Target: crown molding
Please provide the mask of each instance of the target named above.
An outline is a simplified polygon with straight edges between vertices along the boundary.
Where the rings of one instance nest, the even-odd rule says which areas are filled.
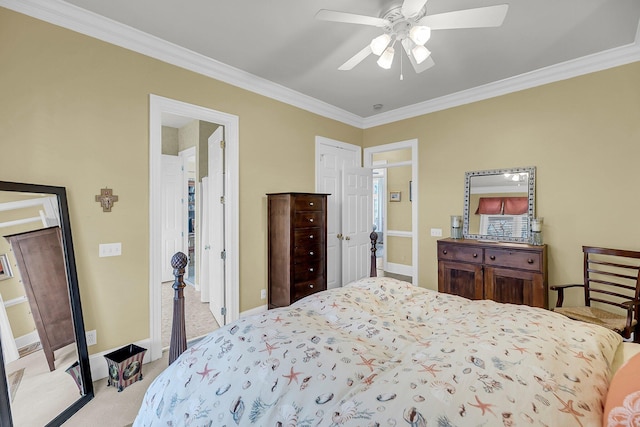
[[[0,0],[1,6],[15,11],[133,51],[165,62],[291,105],[325,117],[339,121],[358,128],[362,128],[362,117],[270,81],[225,64],[138,30],[60,0]]]
[[[488,84],[427,101],[400,108],[363,119],[363,128],[365,129],[390,123],[483,100],[583,75],[634,62],[640,61],[640,44],[636,35],[636,41],[632,44],[565,62]]]
[[[364,118],[314,98],[181,47],[161,39],[60,0],[0,0],[0,6],[142,54],[238,87],[358,128],[365,129],[487,99],[498,96],[622,65],[640,60],[640,24],[634,43],[624,46],[551,66],[460,92]]]

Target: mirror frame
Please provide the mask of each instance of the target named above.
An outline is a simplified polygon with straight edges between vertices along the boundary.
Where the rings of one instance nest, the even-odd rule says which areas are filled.
[[[517,173],[528,172],[527,190],[528,198],[528,212],[527,214],[530,219],[535,217],[535,183],[536,167],[517,167],[515,168],[488,170],[465,172],[465,179],[464,207],[463,220],[463,237],[466,239],[487,240],[509,242],[513,242],[528,243],[530,237],[505,237],[475,234],[469,233],[470,203],[471,177],[491,175],[499,175],[507,173]]]
[[[65,187],[0,181],[0,191],[8,191],[28,193],[45,193],[57,196],[60,217],[63,248],[65,257],[68,286],[80,370],[84,392],[75,402],[49,422],[45,427],[56,427],[60,426],[94,397],[94,391],[89,362],[89,358],[84,326],[73,245],[67,200]],[[0,373],[2,377],[0,381],[0,426],[13,426],[10,401],[3,355],[0,346]]]

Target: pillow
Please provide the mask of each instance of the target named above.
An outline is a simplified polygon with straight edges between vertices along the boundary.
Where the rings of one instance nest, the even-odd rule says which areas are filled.
[[[640,352],[631,358],[617,370],[610,384],[605,404],[602,423],[603,427],[615,427],[638,426],[640,421]]]

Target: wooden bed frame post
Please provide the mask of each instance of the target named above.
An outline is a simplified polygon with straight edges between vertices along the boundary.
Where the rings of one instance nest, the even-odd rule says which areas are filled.
[[[372,247],[371,248],[371,260],[370,277],[377,277],[376,254],[377,249],[376,248],[377,240],[378,236],[376,232],[372,231],[370,235],[371,243]]]
[[[171,263],[175,280],[173,285],[174,293],[172,326],[169,357],[169,365],[173,363],[186,349],[185,313],[184,312],[184,295],[183,288],[186,286],[183,280],[185,269],[188,263],[188,256],[181,252],[177,252],[172,256]]]

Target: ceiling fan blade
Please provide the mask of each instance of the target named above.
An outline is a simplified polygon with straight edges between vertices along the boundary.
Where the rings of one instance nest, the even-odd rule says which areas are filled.
[[[322,20],[336,22],[348,23],[366,25],[378,27],[384,27],[390,24],[388,20],[380,18],[337,11],[322,9],[316,13],[315,18]]]
[[[405,18],[409,18],[415,15],[422,10],[428,0],[404,0],[401,9],[402,14]]]
[[[368,45],[357,53],[338,68],[338,70],[345,71],[351,70],[353,68],[357,65],[372,53],[371,47]]]
[[[412,43],[409,39],[405,39],[402,41],[402,45],[416,73],[420,73],[436,65],[431,56],[424,60],[422,63],[418,64],[415,59],[411,52],[412,47],[413,47]]]
[[[446,29],[480,28],[485,27],[496,27],[501,26],[506,16],[508,8],[508,4],[498,5],[450,12],[426,16],[419,21],[419,25],[424,25],[429,27],[433,30]]]

